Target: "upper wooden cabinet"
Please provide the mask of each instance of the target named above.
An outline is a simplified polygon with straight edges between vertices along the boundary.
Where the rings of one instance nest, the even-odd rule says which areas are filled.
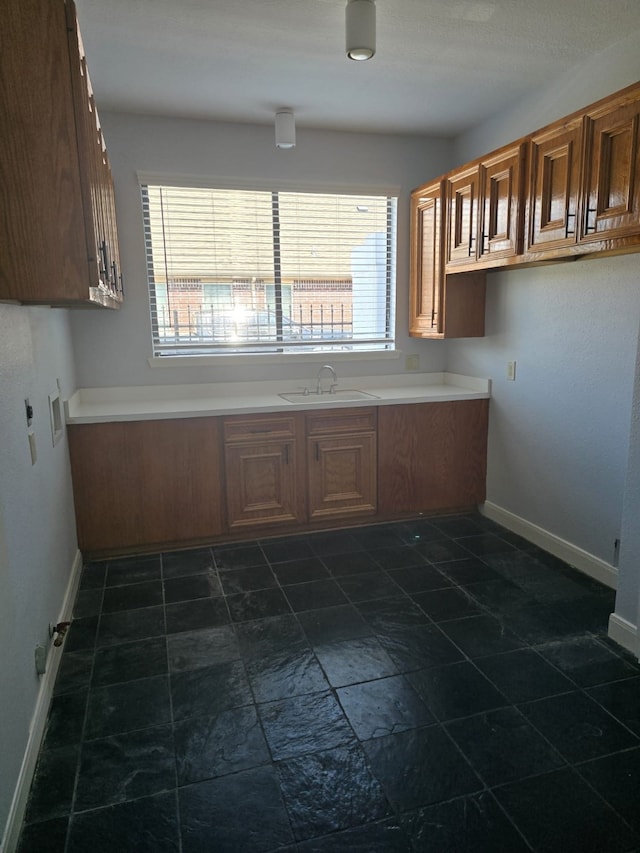
[[[479,195],[479,178],[478,167],[475,166],[459,171],[448,177],[446,182],[447,220],[446,265],[447,269],[476,263],[476,249]]]
[[[442,245],[443,234],[442,227],[442,182],[437,183],[414,191],[411,196],[410,285],[410,313],[409,332],[411,336],[422,337],[443,337],[439,329],[441,300],[443,286]]]
[[[497,260],[516,256],[522,252],[523,212],[522,200],[525,145],[518,143],[486,157],[450,174],[446,180],[446,214],[447,230],[446,253],[446,271],[454,271],[461,267],[493,266]]]
[[[589,254],[640,251],[640,82],[494,152],[454,170],[412,193],[411,227],[410,335],[435,338],[483,335],[478,322],[473,321],[471,332],[467,320],[479,317],[480,293],[469,274],[510,265],[524,265]]]
[[[68,306],[89,305],[119,307],[122,297],[112,180],[90,88],[72,0],[7,0],[3,6],[3,35],[0,56],[0,98],[3,120],[0,124],[0,180],[3,186],[0,201],[0,299],[26,303]]]
[[[638,126],[640,114],[640,87],[633,87],[568,120],[553,125],[530,138],[530,193],[528,211],[526,253],[534,259],[541,252],[545,258],[614,250],[624,250],[640,244],[640,151]]]
[[[588,111],[585,121],[584,187],[584,199],[579,237],[581,243],[596,241],[628,241],[630,237],[634,243],[640,243],[640,147],[638,126],[640,115],[640,91],[635,90],[611,103],[604,103],[599,107]]]
[[[96,277],[101,290],[109,294],[116,300],[121,300],[123,289],[115,211],[115,199],[110,165],[90,80],[86,58],[72,0],[66,3],[70,66],[77,127],[81,185],[83,194],[83,206],[87,255],[92,280]]]
[[[442,181],[416,189],[411,196],[410,286],[410,307],[409,332],[412,337],[435,338],[483,336],[484,332],[485,294],[485,277],[483,273],[445,274],[444,269],[443,196],[444,190]]]
[[[478,232],[476,244],[476,256],[479,261],[488,261],[492,263],[497,259],[514,257],[522,252],[523,238],[523,203],[525,146],[519,143],[482,160],[479,166],[480,199],[479,204]]]
[[[531,137],[529,141],[529,201],[527,209],[526,252],[560,249],[573,245],[577,240],[579,215],[580,164],[581,160],[583,119],[579,117],[573,121],[554,126]]]

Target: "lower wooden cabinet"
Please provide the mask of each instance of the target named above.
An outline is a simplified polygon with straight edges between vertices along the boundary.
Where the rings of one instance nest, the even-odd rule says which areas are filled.
[[[488,399],[365,407],[250,416],[211,417],[70,425],[68,431],[79,547],[86,554],[96,556],[168,549],[329,527],[341,527],[361,520],[384,521],[420,513],[453,511],[479,504],[485,496]]]
[[[375,514],[377,505],[376,409],[364,409],[307,414],[306,424],[307,436],[308,514],[311,521],[335,518],[347,518]]]
[[[228,527],[232,529],[300,521],[304,518],[304,505],[301,490],[298,485],[299,467],[297,462],[298,434],[297,417],[276,416],[233,417],[224,419],[224,446]]]
[[[385,517],[394,517],[405,513],[453,510],[478,504],[485,499],[487,435],[488,429],[488,399],[380,407],[378,413],[378,440],[379,514]]]
[[[84,552],[98,552],[160,546],[185,541],[196,541],[220,535],[223,530],[222,466],[220,456],[218,418],[189,418],[183,419],[77,425],[68,426],[68,435],[79,547]]]

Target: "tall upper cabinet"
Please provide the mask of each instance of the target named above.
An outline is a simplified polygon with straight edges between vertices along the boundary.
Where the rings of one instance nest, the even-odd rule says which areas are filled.
[[[469,273],[445,273],[443,254],[444,250],[444,194],[443,182],[439,181],[412,191],[411,199],[410,310],[409,334],[413,337],[442,339],[452,337],[475,337],[484,335],[485,293],[485,276],[483,272]]]
[[[453,271],[461,267],[493,266],[497,261],[517,256],[522,250],[521,244],[523,203],[522,205],[525,144],[517,143],[449,174],[446,180],[446,271]]]
[[[0,32],[0,98],[3,120],[0,124],[0,183],[0,300],[63,306],[93,305],[116,308],[122,303],[122,287],[111,173],[90,84],[73,0],[7,0],[3,5],[3,26]]]

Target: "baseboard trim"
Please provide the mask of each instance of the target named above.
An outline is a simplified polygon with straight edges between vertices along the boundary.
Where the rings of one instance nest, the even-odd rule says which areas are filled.
[[[637,626],[615,613],[612,613],[609,618],[608,635],[611,639],[640,659],[640,637]]]
[[[51,643],[48,650],[45,672],[42,677],[34,711],[29,730],[29,736],[6,825],[3,839],[0,845],[0,853],[12,853],[16,850],[40,747],[44,736],[47,717],[54,686],[62,655],[63,647],[56,647]],[[79,583],[83,561],[81,553],[77,551],[74,558],[58,622],[70,621]]]
[[[489,501],[487,501],[479,507],[482,514],[554,555],[598,581],[613,589],[617,589],[617,569],[611,565],[567,541]]]

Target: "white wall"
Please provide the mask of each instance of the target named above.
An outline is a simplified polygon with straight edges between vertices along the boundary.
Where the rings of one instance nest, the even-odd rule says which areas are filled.
[[[634,384],[640,310],[640,256],[633,255],[488,274],[487,337],[478,341],[447,342],[447,369],[491,376],[494,380],[490,422],[487,499],[608,562],[612,563],[614,540],[622,534],[616,612],[636,625],[638,621],[638,579],[640,575],[640,542],[637,530],[640,465],[638,417],[640,382]],[[608,50],[594,56],[551,87],[497,115],[456,142],[457,162],[461,164],[579,109],[640,79],[640,34],[636,33]],[[506,361],[517,360],[516,383],[506,381]],[[635,428],[629,435],[633,405],[636,417]],[[637,496],[634,505],[630,498],[632,488]]]
[[[74,391],[75,383],[67,312],[43,308],[31,308],[0,304],[0,680],[2,696],[0,703],[0,836],[6,821],[28,739],[29,729],[39,691],[39,678],[35,673],[34,652],[36,644],[42,643],[49,647],[48,624],[58,619],[77,548],[66,436],[54,448],[49,423],[48,398],[59,377],[65,395]],[[33,429],[36,437],[38,459],[32,467],[29,451],[24,400],[28,397],[34,409]]]
[[[295,378],[308,379],[314,376],[323,356],[302,356],[295,362],[266,358],[259,362],[220,361],[206,367],[150,367],[151,341],[140,197],[136,171],[175,175],[219,176],[226,178],[297,181],[323,188],[358,187],[398,188],[397,337],[399,350],[420,354],[422,370],[443,370],[445,350],[438,343],[408,339],[408,260],[409,190],[447,170],[451,161],[451,145],[447,141],[395,136],[357,134],[297,129],[297,147],[289,152],[275,149],[273,127],[142,117],[108,113],[101,116],[114,176],[126,299],[119,313],[99,313],[71,319],[79,387],[87,387],[237,381],[243,379]],[[405,359],[354,360],[336,363],[340,377],[402,372]]]
[[[454,141],[456,163],[463,163],[519,138],[597,101],[620,89],[637,82],[640,78],[640,33],[636,32],[598,54],[590,55],[582,65],[578,65],[570,72],[558,78],[553,85],[517,102]]]
[[[448,370],[489,376],[493,379],[489,438],[487,500],[612,564],[615,539],[619,538],[629,443],[629,429],[640,304],[637,255],[488,274],[486,337],[448,344]],[[516,382],[507,380],[507,361],[516,360]]]
[[[623,508],[619,582],[616,600],[616,613],[624,620],[640,628],[640,339],[639,341],[636,362],[633,401],[630,434],[630,449],[627,468]],[[637,635],[637,653],[640,658],[640,630]],[[636,286],[640,284],[637,279]]]

